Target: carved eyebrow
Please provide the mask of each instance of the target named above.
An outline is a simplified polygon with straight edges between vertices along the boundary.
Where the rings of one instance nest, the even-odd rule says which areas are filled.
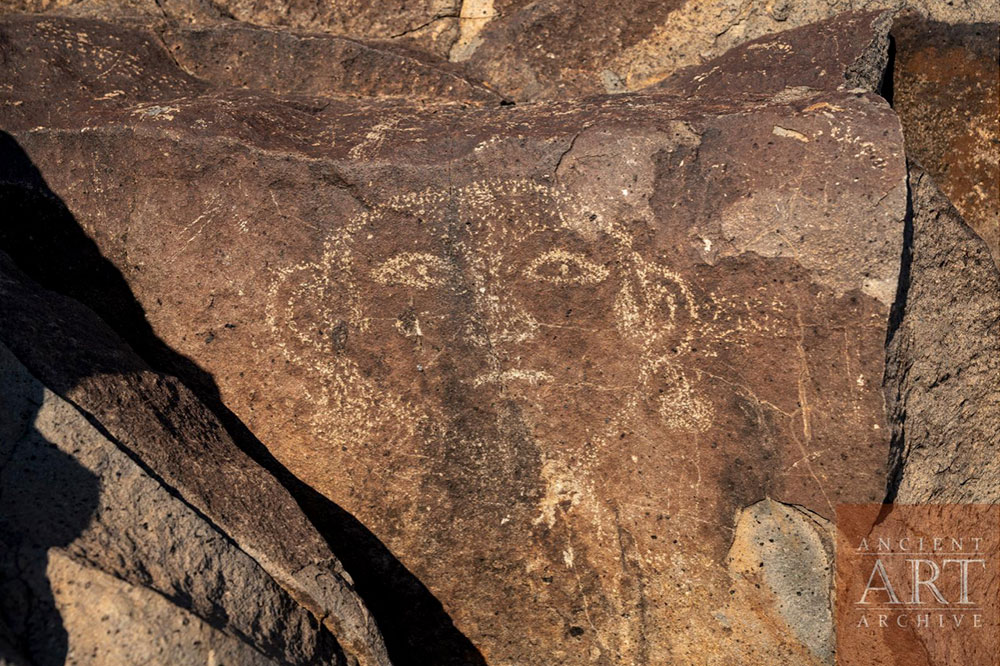
[[[545,252],[537,257],[530,263],[525,271],[525,276],[533,280],[548,282],[556,284],[595,284],[604,280],[610,274],[608,269],[587,259],[584,255],[562,249],[556,249]],[[540,274],[539,269],[548,264],[552,264],[558,267],[556,274]]]
[[[400,285],[423,289],[444,284],[447,275],[451,270],[450,264],[443,259],[428,253],[420,252],[403,252],[388,259],[372,270],[371,275],[375,281],[385,285]]]

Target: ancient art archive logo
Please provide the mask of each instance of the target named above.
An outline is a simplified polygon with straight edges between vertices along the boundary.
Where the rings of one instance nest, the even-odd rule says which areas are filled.
[[[835,595],[838,666],[1000,666],[1000,514],[1000,506],[976,505],[838,505]]]

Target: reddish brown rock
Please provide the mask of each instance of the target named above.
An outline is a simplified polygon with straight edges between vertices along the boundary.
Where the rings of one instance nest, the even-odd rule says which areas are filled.
[[[267,92],[299,97],[297,109],[307,114],[323,107],[331,95],[347,101],[352,97],[390,98],[403,96],[414,102],[460,102],[478,104],[498,104],[501,97],[466,78],[452,65],[399,47],[323,35],[304,35],[286,31],[255,29],[236,24],[192,29],[161,21],[134,20],[113,24],[87,18],[12,16],[0,19],[0,52],[7,62],[20,64],[8,70],[1,93],[6,118],[43,119],[51,125],[57,116],[99,112],[108,109],[134,108],[137,103],[156,100],[144,111],[154,116],[170,107],[159,102],[203,94],[210,90],[233,88],[252,92]]]
[[[648,94],[497,110],[328,100],[305,110],[301,102],[262,92],[211,89],[181,98],[30,114],[14,103],[32,90],[9,93],[2,120],[106,257],[119,267],[159,339],[213,374],[223,401],[291,471],[365,522],[430,588],[490,663],[658,663],[767,653],[786,663],[825,659],[825,643],[808,627],[776,635],[757,632],[728,590],[741,569],[728,561],[737,511],[769,496],[830,518],[836,502],[881,499],[888,439],[880,387],[886,319],[895,294],[905,208],[905,171],[898,122],[876,95],[830,91],[742,101]],[[35,274],[70,291],[114,322],[117,303],[71,262],[46,262],[45,237],[25,243],[29,229],[6,226],[3,243]]]
[[[417,2],[364,3],[356,0],[332,3],[303,0],[280,0],[275,2],[259,0],[1,0],[0,13],[13,12],[47,13],[102,18],[133,19],[165,18],[201,25],[225,24],[234,20],[251,25],[268,26],[342,35],[360,39],[393,39],[413,44],[444,57],[458,33],[459,0],[421,0]]]
[[[893,82],[893,103],[903,125],[909,154],[919,161],[969,224],[985,239],[996,261],[1000,265],[1000,106],[999,42],[1000,26],[996,22],[953,25],[929,21],[912,14],[899,19],[893,28],[896,46]]]
[[[353,38],[396,41],[465,65],[476,79],[484,81],[507,97],[521,101],[638,90],[663,80],[682,68],[700,65],[750,40],[822,21],[848,11],[898,10],[902,4],[930,20],[948,23],[998,22],[1000,11],[994,0],[966,0],[960,3],[931,0],[776,0],[749,2],[733,0],[632,0],[613,4],[596,0],[426,0],[388,3],[324,2],[313,0],[17,0],[0,0],[0,11],[46,12],[107,18],[111,16],[163,18],[204,26],[234,22],[332,34]]]
[[[367,42],[337,36],[255,28],[230,23],[211,27],[189,28],[162,25],[157,31],[171,55],[181,67],[191,74],[215,84],[257,89],[278,93],[320,96],[335,94],[362,97],[403,97],[412,102],[438,102],[447,101],[500,103],[500,96],[480,84],[470,81],[458,66],[423,53],[386,42]]]
[[[683,96],[727,97],[744,95],[766,97],[780,93],[786,89],[861,89],[878,92],[882,86],[889,55],[889,32],[893,16],[891,11],[845,13],[824,21],[752,40],[703,65],[683,68],[652,89],[675,92]]]
[[[876,0],[861,3],[842,0],[787,0],[779,2],[735,2],[731,0],[652,2],[645,0],[611,4],[587,0],[571,2],[528,2],[524,0],[471,0],[463,3],[460,35],[451,48],[450,59],[466,64],[475,77],[488,81],[505,95],[520,100],[547,99],[640,89],[659,82],[686,67],[701,65],[751,40],[824,21],[844,12],[898,9],[900,2]],[[982,0],[960,4],[918,0],[906,4],[932,20],[952,22],[997,21],[997,4]],[[818,35],[828,55],[811,48],[807,50],[821,60],[845,47],[852,48],[860,44],[856,34]],[[767,85],[774,85],[789,73],[778,71]]]

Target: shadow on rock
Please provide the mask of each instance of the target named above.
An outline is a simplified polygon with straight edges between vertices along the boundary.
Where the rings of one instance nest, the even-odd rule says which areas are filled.
[[[86,529],[98,505],[99,482],[96,476],[46,439],[36,427],[43,398],[38,388],[19,385],[0,358],[0,662],[44,666],[65,664],[68,653],[68,639],[47,575],[48,549],[68,546]]]
[[[155,335],[124,277],[83,230],[60,198],[50,190],[27,154],[9,134],[0,131],[0,202],[7,216],[0,224],[0,248],[29,276],[47,288],[73,298],[90,307],[157,371],[177,376],[215,413],[237,445],[284,484],[355,581],[355,588],[375,618],[385,640],[390,657],[397,666],[433,664],[485,665],[485,660],[468,638],[458,630],[438,600],[366,527],[346,511],[292,475],[221,401],[219,390],[212,376],[186,357],[173,350]],[[4,638],[0,628],[0,646]]]

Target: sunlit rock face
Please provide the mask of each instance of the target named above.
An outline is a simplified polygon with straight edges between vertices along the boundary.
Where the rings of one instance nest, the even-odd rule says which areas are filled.
[[[70,86],[72,64],[40,92],[20,87],[3,111],[6,127],[101,251],[120,271],[158,338],[213,376],[223,401],[291,472],[365,523],[426,584],[490,664],[651,664],[708,660],[737,664],[749,653],[773,663],[827,662],[830,646],[811,629],[776,633],[757,630],[759,599],[729,592],[743,568],[731,549],[742,510],[767,498],[805,507],[809,531],[831,517],[836,502],[878,501],[884,494],[888,437],[881,388],[886,327],[896,290],[906,208],[905,164],[899,123],[884,101],[872,93],[803,87],[731,99],[657,92],[510,108],[295,96],[193,80],[177,72],[166,53],[151,45],[147,64],[90,79],[84,92]],[[72,262],[46,262],[46,244],[59,235],[8,227],[3,241],[33,273],[65,288],[113,321],[117,303]],[[154,64],[162,70],[162,95],[129,83]],[[31,109],[40,109],[57,88],[63,92],[40,128]],[[29,194],[40,185],[17,180],[8,187]]]
[[[381,634],[343,566],[285,488],[237,447],[208,409],[179,380],[155,372],[90,310],[74,300],[40,287],[19,270],[6,254],[0,253],[0,431],[3,493],[0,502],[0,656],[16,664],[73,662],[111,664],[155,663],[202,664],[217,658],[243,663],[350,664],[382,666],[389,663]],[[25,189],[4,186],[0,191],[11,225],[20,219],[32,226],[54,214],[55,201],[32,197]],[[68,250],[78,258],[95,251],[79,232]],[[17,171],[17,155],[4,143],[5,166]],[[99,271],[104,290],[114,291],[116,283]]]

